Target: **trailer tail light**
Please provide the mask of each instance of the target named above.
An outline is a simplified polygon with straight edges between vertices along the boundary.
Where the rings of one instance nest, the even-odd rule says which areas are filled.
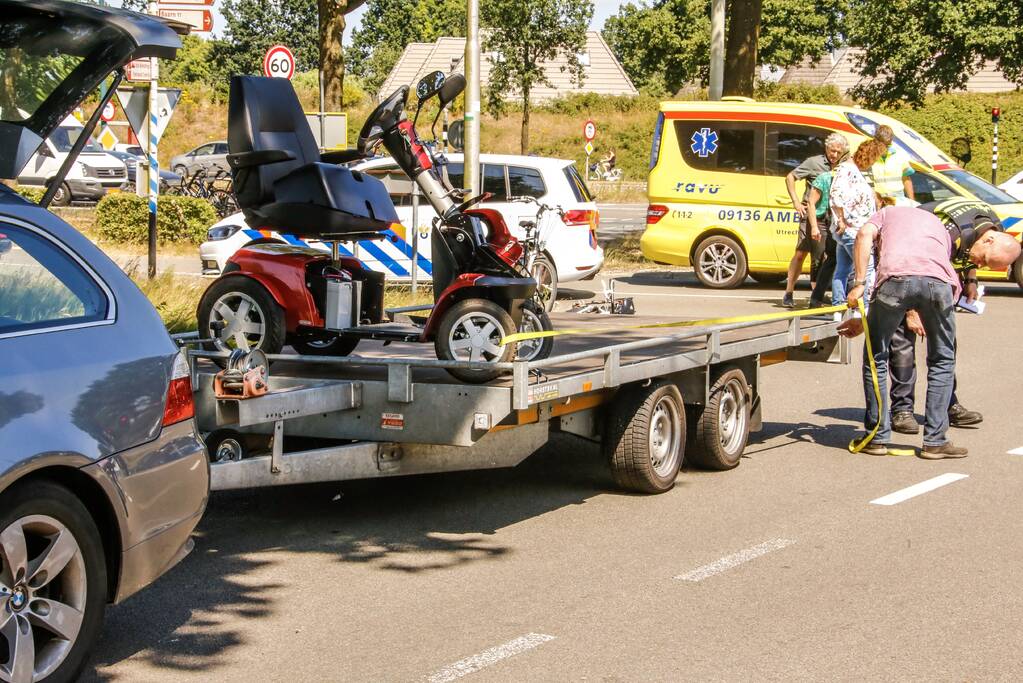
[[[168,388],[166,404],[162,423],[164,427],[172,425],[194,417],[194,404],[188,363],[182,351],[177,354]]]
[[[661,205],[649,205],[647,211],[646,222],[649,226],[658,223],[668,212],[668,207]]]

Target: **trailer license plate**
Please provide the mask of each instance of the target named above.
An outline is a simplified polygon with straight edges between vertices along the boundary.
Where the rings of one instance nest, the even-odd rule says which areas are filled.
[[[405,425],[404,415],[400,413],[381,413],[381,429],[399,430],[403,430]]]

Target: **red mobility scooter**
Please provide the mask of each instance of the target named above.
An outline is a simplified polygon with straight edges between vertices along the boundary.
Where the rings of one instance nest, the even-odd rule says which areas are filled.
[[[476,197],[460,203],[461,191],[446,186],[433,155],[416,133],[415,123],[404,116],[410,88],[400,88],[374,109],[361,131],[357,149],[320,154],[292,86],[286,79],[238,76],[231,78],[228,133],[229,157],[237,200],[249,225],[321,240],[333,246],[330,255],[312,248],[280,244],[257,244],[241,249],[230,258],[222,274],[205,292],[198,306],[199,333],[221,350],[238,349],[278,353],[287,343],[305,355],[349,355],[363,338],[393,342],[433,342],[438,359],[489,363],[513,360],[515,345],[500,345],[500,340],[519,329],[523,308],[535,293],[536,283],[518,264],[522,249],[497,211],[471,207],[485,197]],[[399,220],[384,184],[377,178],[337,165],[372,156],[382,144],[420,189],[438,215],[431,232],[434,304],[426,318],[409,324],[387,322],[383,308],[384,276],[365,267],[357,258],[339,255],[338,242],[387,238],[383,233]],[[465,77],[433,72],[417,86],[419,105],[438,95],[442,110],[465,88]],[[447,371],[462,381],[481,384],[500,375],[500,371],[453,367]]]

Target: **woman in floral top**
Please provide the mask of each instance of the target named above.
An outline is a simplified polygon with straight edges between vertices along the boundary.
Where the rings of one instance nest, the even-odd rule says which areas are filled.
[[[851,159],[843,162],[834,169],[830,195],[830,205],[833,217],[832,226],[837,243],[836,254],[836,265],[832,283],[832,301],[835,306],[846,301],[846,283],[853,267],[853,245],[858,231],[877,210],[873,189],[864,176],[863,171],[870,169],[884,150],[882,145],[874,140],[867,140],[860,145]],[[873,259],[871,259],[867,275],[868,282],[873,279]]]

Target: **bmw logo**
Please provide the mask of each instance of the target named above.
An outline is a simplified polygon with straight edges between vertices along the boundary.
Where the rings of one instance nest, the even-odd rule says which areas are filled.
[[[24,607],[27,601],[27,596],[25,590],[18,586],[11,595],[10,602],[12,609],[19,610]]]

